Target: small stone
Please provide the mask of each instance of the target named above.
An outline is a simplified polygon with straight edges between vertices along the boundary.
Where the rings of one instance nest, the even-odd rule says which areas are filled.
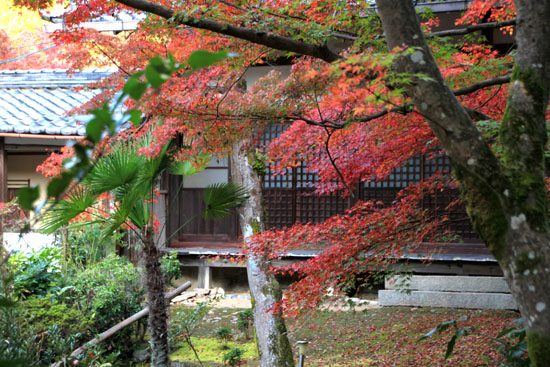
[[[195,291],[197,295],[202,296],[208,295],[210,293],[210,289],[198,288],[196,288]]]
[[[150,360],[151,356],[151,354],[148,348],[144,348],[146,349],[139,349],[134,351],[132,355],[132,360],[136,363],[144,363]]]
[[[173,298],[172,302],[181,302],[194,297],[198,294],[194,292],[186,292],[182,294]]]

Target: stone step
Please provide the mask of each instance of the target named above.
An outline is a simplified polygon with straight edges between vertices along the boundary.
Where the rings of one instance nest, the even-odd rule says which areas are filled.
[[[511,293],[503,277],[469,276],[418,276],[406,277],[398,275],[390,278],[386,277],[385,282],[385,288],[393,290],[409,290],[430,291],[453,292],[470,292],[493,293]]]
[[[499,293],[459,292],[421,291],[413,291],[407,292],[392,290],[380,290],[378,294],[379,296],[379,306],[406,306],[429,307],[455,308],[476,309],[511,309],[516,310],[517,306],[511,294]]]

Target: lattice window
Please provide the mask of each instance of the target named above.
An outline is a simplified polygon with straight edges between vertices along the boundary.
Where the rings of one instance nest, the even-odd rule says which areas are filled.
[[[321,222],[335,215],[343,212],[354,205],[355,201],[350,198],[343,198],[339,195],[329,195],[319,196],[313,193],[313,186],[318,180],[317,176],[306,171],[307,166],[303,165],[287,170],[284,175],[272,177],[272,173],[269,169],[263,180],[263,193],[265,201],[267,228],[279,228],[291,226],[295,223]],[[358,199],[378,201],[390,206],[399,191],[411,184],[418,183],[438,172],[451,175],[451,167],[448,157],[442,154],[428,156],[416,156],[412,158],[402,167],[397,168],[383,180],[374,180],[359,185],[357,192]],[[463,207],[457,206],[447,209],[448,204],[458,198],[458,191],[454,189],[447,189],[425,197],[418,204],[423,208],[430,209],[437,215],[446,214],[449,218],[449,229],[466,241],[479,241]],[[267,127],[265,133],[259,136],[260,146],[264,147],[272,140],[280,136],[286,127],[281,124]]]

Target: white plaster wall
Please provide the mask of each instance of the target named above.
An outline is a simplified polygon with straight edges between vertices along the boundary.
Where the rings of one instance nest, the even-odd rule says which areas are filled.
[[[36,171],[37,166],[43,163],[48,156],[48,154],[33,153],[32,155],[14,154],[8,154],[7,160],[8,180],[19,180],[30,179],[30,185],[40,185],[41,198],[45,198],[48,179],[46,178]]]
[[[246,81],[247,87],[249,87],[255,83],[259,78],[264,76],[268,74],[271,70],[276,70],[281,73],[281,78],[284,79],[288,77],[290,74],[291,65],[281,65],[279,66],[256,66],[251,68],[245,73],[244,78]]]

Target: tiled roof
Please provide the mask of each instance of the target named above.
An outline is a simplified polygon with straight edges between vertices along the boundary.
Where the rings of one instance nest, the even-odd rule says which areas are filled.
[[[99,70],[91,70],[69,75],[67,75],[65,70],[18,70],[14,71],[0,71],[0,133],[42,134],[53,135],[84,135],[84,128],[75,117],[66,117],[66,112],[89,101],[94,96],[99,93],[99,89],[83,89],[77,92],[73,88],[77,86],[82,86],[109,75],[113,71]]]

